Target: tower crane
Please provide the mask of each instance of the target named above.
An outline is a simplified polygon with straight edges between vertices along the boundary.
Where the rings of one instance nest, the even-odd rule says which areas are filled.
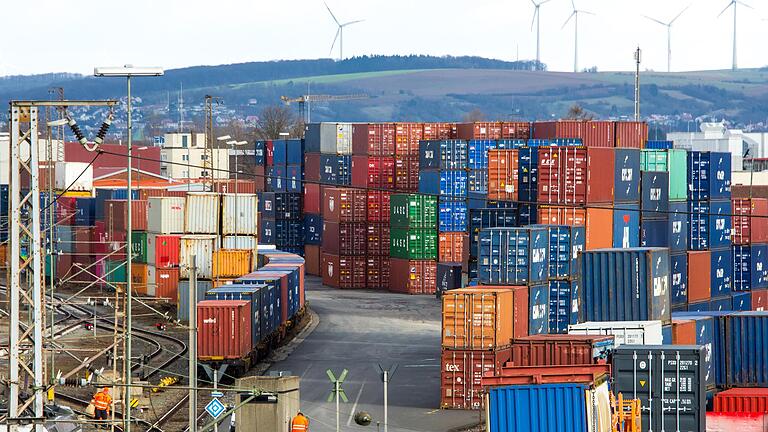
[[[314,94],[312,95],[303,95],[293,98],[286,96],[281,96],[281,100],[287,105],[293,103],[297,103],[299,106],[299,111],[302,119],[304,119],[306,123],[309,123],[311,119],[309,107],[309,104],[313,102],[342,101],[366,99],[370,97],[366,94],[329,95]]]

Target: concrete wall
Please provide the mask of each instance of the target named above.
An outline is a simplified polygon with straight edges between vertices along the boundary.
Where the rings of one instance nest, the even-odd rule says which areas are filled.
[[[278,400],[277,404],[259,403],[252,403],[244,405],[236,415],[237,430],[257,432],[278,432],[289,431],[290,421],[300,409],[300,378],[296,376],[280,377],[257,376],[238,379],[235,386],[240,389],[253,388],[277,393]],[[237,401],[238,405],[242,401],[238,395]]]

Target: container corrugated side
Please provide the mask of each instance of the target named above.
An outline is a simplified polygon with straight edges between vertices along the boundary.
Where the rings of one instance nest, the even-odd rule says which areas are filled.
[[[726,385],[736,387],[768,387],[768,349],[768,312],[737,312],[726,317],[726,343],[725,347],[726,369]]]
[[[243,358],[250,352],[251,346],[250,304],[246,301],[209,301],[205,300],[197,304],[198,356],[199,360],[223,360],[228,359],[235,360]]]
[[[151,197],[147,200],[148,216],[148,231],[156,233],[166,234],[183,233],[184,231],[186,199],[181,197]]]
[[[498,387],[489,389],[488,396],[488,413],[486,430],[492,432],[548,432],[552,431],[573,432],[588,432],[587,406],[586,401],[588,387],[583,384],[572,384],[564,383],[560,384],[526,385]]]
[[[585,322],[568,326],[568,334],[581,335],[610,335],[614,336],[614,342],[616,346],[627,344],[632,345],[660,345],[662,342],[662,326],[661,321],[614,321],[612,322]]]
[[[222,233],[225,235],[233,234],[258,235],[258,198],[256,194],[240,194],[224,194],[222,197]]]
[[[247,249],[220,249],[212,253],[212,277],[217,278],[240,277],[250,272],[252,267],[252,252]]]
[[[190,275],[191,259],[191,255],[196,255],[196,260],[197,276],[201,279],[212,279],[212,262],[213,252],[217,249],[216,236],[212,235],[186,235],[181,237],[180,244],[180,264],[181,270],[180,277],[183,279],[189,279]]]
[[[189,298],[190,280],[180,280],[178,283],[178,292],[176,302],[177,319],[181,322],[186,323],[189,321]],[[195,305],[200,301],[204,300],[205,294],[208,290],[213,288],[213,285],[211,281],[203,280],[198,280],[197,285],[197,291]]]
[[[214,234],[218,232],[219,220],[219,195],[214,193],[189,193],[186,200],[185,232],[195,234]]]
[[[510,358],[511,352],[507,349],[501,349],[492,351],[482,350],[443,350],[441,357],[441,407],[456,409],[480,409],[483,404],[483,390],[481,380],[482,376],[487,373],[496,373]]]

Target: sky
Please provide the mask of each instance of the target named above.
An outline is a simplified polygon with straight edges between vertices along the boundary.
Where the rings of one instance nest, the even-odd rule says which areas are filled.
[[[337,28],[321,0],[90,0],[36,0],[3,4],[5,44],[0,45],[0,75],[63,72],[91,74],[94,66],[132,65],[172,68],[269,60],[331,57],[329,50]],[[534,8],[530,0],[326,0],[339,21],[366,20],[344,28],[344,57],[371,54],[475,55],[506,60],[535,58],[536,33],[530,29]],[[672,27],[672,71],[731,68],[733,7],[717,18],[730,0],[575,0],[577,8],[597,15],[579,15],[579,68],[597,66],[599,70],[634,70],[633,49],[639,44],[643,51],[643,69],[665,71],[667,66],[667,28],[641,17],[645,14],[667,22],[688,5],[692,5]],[[552,71],[572,71],[574,62],[574,20],[561,28],[572,11],[571,0],[552,0],[541,6],[541,59]],[[759,67],[768,65],[768,51],[763,46],[768,37],[768,3],[763,0],[743,0],[756,9],[738,6],[739,67]],[[332,55],[338,58],[338,45]]]

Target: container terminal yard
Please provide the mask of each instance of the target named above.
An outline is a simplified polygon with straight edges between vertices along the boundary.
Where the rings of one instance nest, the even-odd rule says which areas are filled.
[[[680,9],[670,22],[639,15],[667,28],[666,73],[653,72],[636,40],[623,48],[622,73],[579,68],[579,19],[600,19],[573,1],[544,5],[545,15],[565,6],[563,29],[573,24],[573,52],[548,46],[554,35],[540,31],[542,1],[532,0],[524,26],[536,60],[507,61],[470,57],[344,55],[343,49],[359,50],[358,30],[371,24],[336,5],[302,6],[290,31],[303,32],[303,8],[327,18],[335,31],[330,59],[270,61],[175,69],[137,66],[95,67],[86,74],[15,75],[0,61],[0,102],[9,106],[0,126],[0,432],[208,432],[540,432],[768,432],[768,134],[757,95],[768,92],[763,68],[739,73],[736,29],[753,30],[737,24],[737,8],[753,6],[734,0],[717,16],[733,14],[731,72],[672,72],[672,27],[703,16],[699,3]],[[592,44],[582,46],[590,60],[603,57],[632,30],[624,28],[597,58]],[[541,58],[543,36],[546,60],[575,72],[550,71]],[[168,45],[168,64],[189,64],[183,59]],[[220,57],[197,47],[198,64]],[[459,6],[468,17],[486,6]]]

